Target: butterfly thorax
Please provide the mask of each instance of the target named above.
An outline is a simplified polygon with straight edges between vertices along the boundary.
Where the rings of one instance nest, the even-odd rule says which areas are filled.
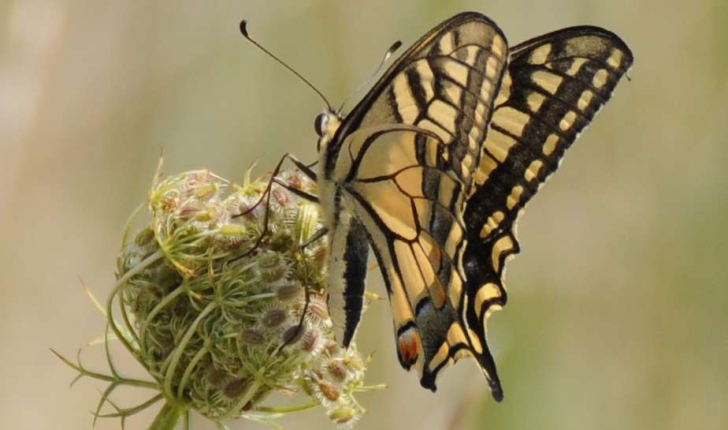
[[[331,175],[331,170],[329,166],[331,161],[331,157],[329,153],[331,143],[334,139],[335,135],[341,124],[343,119],[341,113],[327,109],[316,117],[314,125],[315,130],[319,137],[317,145],[319,170],[317,175],[319,191],[320,204],[324,209],[324,215],[326,226],[330,231],[335,230],[337,222],[336,218],[339,213],[339,204],[337,196],[336,181]]]

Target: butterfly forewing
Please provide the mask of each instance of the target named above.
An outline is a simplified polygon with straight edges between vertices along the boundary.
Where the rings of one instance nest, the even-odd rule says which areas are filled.
[[[492,111],[493,95],[497,93],[508,52],[506,39],[498,27],[485,16],[475,13],[463,13],[441,24],[419,40],[395,62],[363,100],[354,108],[337,133],[337,140],[343,143],[343,137],[358,129],[384,124],[403,124],[414,125],[433,132],[448,146],[448,156],[452,157],[451,170],[469,188],[472,173],[478,166],[486,128]],[[333,146],[331,151],[339,151]]]
[[[464,322],[462,255],[466,244],[463,217],[464,203],[472,183],[472,175],[479,164],[487,128],[508,56],[507,41],[497,26],[481,14],[465,13],[445,22],[427,34],[395,62],[372,90],[344,121],[327,149],[327,176],[339,184],[344,205],[364,226],[383,272],[392,305],[399,360],[404,368],[416,367],[420,373],[422,385],[434,390],[437,374],[449,364],[466,355],[473,355],[482,363],[492,361],[486,347]],[[346,314],[344,333],[353,333],[352,325],[358,323],[359,315],[351,312]],[[498,386],[497,375],[486,372],[493,386]],[[343,295],[347,301],[349,287],[344,286]]]
[[[506,295],[502,281],[506,257],[519,251],[513,229],[519,213],[549,174],[555,171],[564,152],[610,96],[616,84],[632,63],[631,51],[615,34],[593,27],[576,27],[544,35],[509,49],[504,35],[492,21],[479,13],[462,13],[440,24],[414,44],[386,72],[352,112],[321,135],[323,146],[318,180],[331,243],[329,258],[329,295],[333,319],[343,330],[343,345],[349,345],[361,317],[367,249],[361,242],[368,239],[380,265],[392,307],[398,356],[403,367],[419,369],[422,386],[434,390],[437,375],[450,364],[465,356],[474,356],[489,381],[494,398],[503,398],[494,361],[488,348],[485,323],[490,312],[505,305]]]
[[[472,193],[467,201],[464,219],[466,226],[468,244],[463,261],[468,282],[467,287],[470,304],[466,318],[469,324],[484,325],[489,312],[500,308],[506,303],[506,296],[502,281],[505,259],[520,250],[513,229],[520,212],[548,176],[556,170],[564,153],[611,95],[617,83],[631,65],[633,58],[629,48],[615,35],[605,30],[593,27],[575,27],[544,35],[512,48],[509,66],[491,122]]]

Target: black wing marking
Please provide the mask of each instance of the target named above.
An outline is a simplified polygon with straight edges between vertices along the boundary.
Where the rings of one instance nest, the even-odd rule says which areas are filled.
[[[500,387],[489,352],[464,321],[462,258],[464,197],[470,193],[473,173],[479,165],[487,129],[508,57],[507,41],[499,28],[485,16],[475,13],[464,13],[442,23],[418,41],[394,63],[369,93],[345,119],[326,149],[325,175],[348,193],[348,208],[363,222],[387,282],[393,310],[400,362],[406,369],[417,363],[423,386],[435,390],[435,378],[441,370],[463,356],[474,355],[489,380],[496,398],[500,398]],[[408,141],[412,135],[438,141],[437,149],[425,153],[432,159],[392,158],[383,163],[373,154],[394,154],[382,141],[397,146],[397,140],[391,137],[400,132],[399,138]],[[422,188],[423,198],[408,198],[412,190],[395,190],[392,184],[393,166],[403,160],[414,163],[397,176],[405,178],[396,185],[405,188],[413,185]],[[360,316],[347,314],[344,331],[353,333]],[[344,285],[344,299],[348,300],[348,286]],[[416,127],[404,133],[402,125]],[[385,139],[376,133],[391,133]],[[380,149],[374,150],[366,146],[376,144]],[[418,281],[431,278],[436,272],[435,281]]]
[[[462,357],[473,355],[483,368],[496,393],[501,392],[497,376],[487,373],[493,359],[463,321],[464,298],[462,264],[465,229],[460,208],[465,195],[463,185],[451,167],[453,158],[448,156],[449,147],[434,133],[411,126],[390,124],[353,133],[345,143],[348,155],[342,155],[340,167],[351,174],[351,178],[343,187],[342,195],[347,207],[365,228],[384,276],[391,303],[399,361],[404,368],[416,367],[421,376],[421,385],[434,391],[436,379],[439,372]]]
[[[594,27],[574,27],[543,35],[512,48],[510,62],[488,133],[472,194],[467,200],[464,218],[468,243],[463,261],[467,281],[466,287],[469,304],[465,320],[482,336],[480,341],[485,342],[485,326],[488,314],[506,305],[507,297],[502,281],[506,258],[518,252],[519,246],[514,233],[514,226],[523,208],[549,175],[557,169],[564,153],[611,95],[618,82],[632,64],[633,56],[626,44],[613,33]]]
[[[471,177],[480,162],[481,149],[492,111],[494,94],[499,90],[508,52],[507,41],[499,28],[485,16],[477,13],[462,13],[444,22],[425,35],[403,54],[387,71],[372,89],[345,119],[327,149],[327,172],[333,172],[343,142],[348,135],[360,129],[385,124],[402,124],[413,125],[436,133],[441,140],[450,147],[449,154],[454,159],[451,168],[469,190],[471,183]]]

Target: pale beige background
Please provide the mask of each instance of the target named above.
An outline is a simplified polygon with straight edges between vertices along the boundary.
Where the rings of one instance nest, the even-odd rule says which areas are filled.
[[[129,212],[143,199],[162,147],[168,173],[204,167],[236,180],[254,159],[269,167],[285,150],[311,161],[315,154],[314,117],[324,106],[308,88],[238,36],[238,20],[248,18],[255,36],[310,79],[337,105],[375,68],[385,48],[398,38],[409,44],[441,20],[467,8],[484,12],[497,21],[513,43],[557,28],[585,23],[603,26],[621,34],[637,56],[631,82],[623,82],[610,103],[571,152],[561,170],[530,206],[518,230],[524,252],[508,267],[509,306],[491,319],[490,332],[505,388],[505,403],[494,405],[474,364],[464,362],[443,375],[436,396],[418,387],[415,374],[407,374],[396,364],[386,303],[367,313],[359,343],[363,350],[377,352],[368,380],[389,383],[390,390],[359,397],[369,411],[357,429],[728,429],[728,173],[728,6],[724,0],[664,1],[657,0],[459,1],[196,1],[3,0],[0,4],[0,332],[0,429],[91,429],[91,414],[103,385],[86,380],[69,389],[74,374],[49,353],[50,346],[73,357],[78,347],[102,334],[103,321],[79,287],[79,276],[102,298],[110,288],[121,229]],[[316,409],[284,420],[290,429],[331,428]],[[128,429],[146,428],[150,414],[127,422]],[[86,354],[91,365],[103,367],[97,347]],[[97,429],[119,429],[117,421],[102,421]],[[196,419],[194,429],[210,429],[211,425]],[[234,429],[261,428],[241,421]],[[123,400],[142,398],[130,391]],[[378,274],[371,283],[380,288]]]

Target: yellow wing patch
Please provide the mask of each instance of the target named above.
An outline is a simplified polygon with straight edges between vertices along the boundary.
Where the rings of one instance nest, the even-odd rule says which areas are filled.
[[[502,308],[508,300],[503,281],[505,261],[520,250],[515,234],[515,224],[524,207],[550,174],[556,170],[564,153],[600,108],[609,98],[617,83],[631,65],[633,57],[626,45],[613,33],[594,27],[576,27],[544,35],[512,48],[510,61],[490,124],[479,167],[474,176],[476,184],[467,199],[464,217],[468,245],[463,256],[467,286],[466,296],[471,304],[471,311],[466,313],[468,326],[484,328],[477,333],[485,333],[486,320],[491,313]]]
[[[486,337],[486,320],[490,313],[504,306],[507,298],[502,279],[506,259],[520,251],[513,231],[518,215],[549,174],[556,170],[564,152],[605,102],[633,60],[630,51],[616,35],[594,27],[577,27],[544,35],[510,49],[503,33],[489,18],[477,13],[462,13],[442,23],[420,39],[393,64],[351,113],[321,134],[320,177],[321,200],[327,213],[327,226],[338,247],[346,241],[344,264],[336,254],[328,256],[333,268],[346,275],[331,280],[343,283],[345,326],[350,340],[361,315],[360,293],[348,285],[362,286],[354,277],[365,272],[365,258],[352,252],[362,228],[375,254],[387,286],[392,309],[398,357],[403,367],[418,369],[422,386],[435,390],[437,377],[444,368],[464,357],[474,357],[487,378],[496,401],[502,399],[502,389]]]

